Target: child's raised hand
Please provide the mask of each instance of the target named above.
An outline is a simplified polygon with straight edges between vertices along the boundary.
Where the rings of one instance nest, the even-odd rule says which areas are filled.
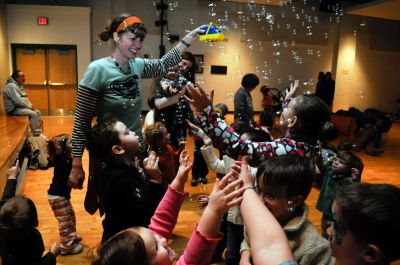
[[[9,169],[7,173],[8,177],[8,179],[17,179],[19,172],[20,168],[19,170],[19,159],[17,159],[14,166],[13,166]]]
[[[248,162],[249,162],[249,157],[244,155],[241,161],[236,161],[235,164],[232,165],[232,169],[237,172],[240,172],[239,178],[243,181],[243,187],[247,188],[249,187],[253,187],[254,185],[253,179],[251,174],[250,169]]]
[[[190,96],[190,98],[185,95],[184,96],[185,100],[189,102],[197,111],[201,112],[207,107],[212,104],[212,100],[205,92],[201,87],[197,86],[193,86],[193,84],[190,84],[187,91]]]
[[[205,195],[199,195],[197,199],[197,201],[199,208],[205,208],[208,204],[209,200],[209,196]]]
[[[296,91],[298,86],[299,86],[299,80],[295,80],[293,84],[292,82],[290,85],[290,88],[286,90],[285,100],[287,100],[291,98],[292,98],[292,97]]]
[[[244,190],[242,186],[243,181],[240,179],[230,182],[229,181],[232,176],[232,171],[224,176],[221,180],[217,179],[214,185],[212,192],[209,197],[209,202],[207,207],[211,208],[215,212],[222,215],[224,213],[230,208],[235,205],[240,204]]]
[[[161,183],[161,172],[158,166],[159,158],[154,151],[151,151],[148,157],[144,159],[143,163],[144,167],[144,172],[145,170],[146,175],[150,176],[150,181],[152,181],[156,183]]]
[[[184,190],[184,185],[188,178],[189,171],[191,170],[192,166],[192,164],[188,162],[189,158],[189,155],[188,155],[186,150],[183,150],[180,155],[179,160],[179,166],[177,174],[175,178],[171,184],[171,187],[175,189],[175,190],[182,191]]]
[[[53,255],[57,257],[59,254],[60,256],[61,250],[60,245],[58,243],[54,242],[50,247],[50,250],[49,250]]]

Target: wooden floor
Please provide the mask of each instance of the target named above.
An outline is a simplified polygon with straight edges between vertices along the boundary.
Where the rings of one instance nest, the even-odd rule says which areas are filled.
[[[377,157],[367,156],[362,153],[357,153],[364,161],[365,167],[362,178],[364,182],[377,183],[390,183],[400,187],[400,164],[397,159],[400,158],[400,124],[394,124],[389,133],[384,135],[383,141],[385,152],[383,157]],[[77,219],[77,230],[83,237],[82,243],[84,247],[84,251],[79,255],[67,256],[61,256],[57,258],[59,264],[90,264],[102,235],[101,219],[98,214],[90,215],[84,211],[83,203],[86,187],[86,181],[84,190],[73,190],[71,200],[75,210]],[[39,219],[39,229],[42,233],[45,245],[49,247],[51,243],[59,240],[57,220],[54,217],[47,200],[47,190],[52,178],[53,168],[46,170],[29,171],[25,192],[26,196],[30,197],[35,203],[38,209]],[[202,211],[198,209],[196,202],[197,196],[201,194],[208,194],[215,179],[215,174],[212,173],[208,176],[212,183],[195,187],[191,187],[189,181],[186,186],[191,195],[185,201],[181,210],[177,225],[174,231],[174,235],[170,242],[173,248],[179,253],[181,253],[192,231],[195,222],[198,221]],[[49,137],[62,133],[71,133],[73,120],[73,117],[43,117],[44,123],[44,133]],[[312,190],[307,202],[310,207],[310,219],[318,229],[321,214],[317,211],[314,208],[319,191]],[[189,139],[188,144],[189,153],[193,153],[193,143]],[[87,168],[88,160],[87,153],[85,153],[83,159],[84,167]],[[400,265],[400,261],[394,264]],[[228,116],[228,120],[233,118]]]

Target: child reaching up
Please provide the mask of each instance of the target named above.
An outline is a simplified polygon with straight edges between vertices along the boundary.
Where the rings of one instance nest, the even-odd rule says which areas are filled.
[[[144,167],[144,172],[137,164],[137,155],[140,150],[140,143],[137,135],[127,128],[125,124],[115,119],[111,119],[100,124],[96,124],[90,131],[88,139],[88,147],[90,155],[105,164],[105,168],[99,177],[104,205],[105,217],[103,221],[103,230],[102,243],[117,233],[127,228],[134,226],[143,226],[147,227],[154,212],[164,193],[164,190],[161,184],[161,173],[158,167],[158,160],[155,153],[151,152],[148,158],[143,161]]]
[[[297,155],[286,155],[269,159],[261,164],[258,169],[255,189],[257,190],[260,199],[276,219],[282,227],[287,238],[294,258],[299,265],[330,264],[335,264],[335,260],[331,255],[328,240],[322,238],[314,226],[307,218],[309,211],[305,201],[311,190],[314,171],[308,159]],[[240,265],[251,264],[252,251],[252,247],[246,237],[241,246],[241,256]],[[245,231],[247,226],[245,221]]]
[[[42,256],[45,249],[42,237],[37,227],[38,221],[37,210],[32,200],[23,196],[15,196],[15,192],[17,183],[17,178],[19,171],[18,162],[8,170],[8,178],[0,204],[0,248],[1,260],[3,265],[24,265],[28,264],[47,265],[56,265],[56,258],[60,253],[60,248],[58,244],[54,243],[50,248],[50,250],[46,255]]]
[[[135,227],[122,231],[110,239],[101,246],[98,251],[98,258],[91,264],[96,265],[110,265],[114,264],[125,265],[137,264],[148,265],[165,264],[163,265],[173,264],[175,257],[174,251],[168,246],[167,241],[175,226],[180,208],[186,195],[184,188],[191,166],[187,161],[187,157],[181,157],[179,169],[176,177],[168,188],[164,197],[151,220],[149,229],[142,227]],[[231,183],[227,182],[232,175],[228,174],[221,181],[217,181],[210,197],[210,201],[204,212],[189,241],[183,254],[179,259],[176,264],[194,264],[205,265],[209,263],[215,247],[221,236],[219,230],[219,225],[221,221],[223,213],[232,206],[241,203],[241,196],[244,191],[243,187],[238,189],[241,184],[241,180],[237,180]]]
[[[159,159],[158,164],[160,170],[162,175],[162,183],[165,188],[172,182],[175,177],[176,173],[176,168],[175,163],[178,159],[179,155],[184,148],[186,142],[179,142],[179,148],[176,152],[170,144],[170,136],[164,124],[160,122],[156,122],[145,129],[144,136],[145,143],[149,146],[149,150],[154,151]]]
[[[61,255],[74,254],[80,253],[83,249],[81,244],[79,243],[83,238],[76,233],[76,219],[74,210],[70,201],[71,187],[68,183],[68,181],[72,166],[72,159],[71,155],[72,145],[71,137],[65,133],[52,138],[48,144],[48,148],[50,159],[54,165],[54,175],[48,191],[48,200],[50,205],[59,224],[60,243]]]
[[[335,193],[338,188],[343,185],[353,183],[356,178],[352,175],[358,174],[357,164],[359,160],[351,151],[339,151],[334,159],[332,164],[326,168],[325,173],[323,176],[320,192],[316,204],[316,208],[323,213],[321,220],[321,225],[322,233],[324,237],[328,238],[326,231],[328,227],[332,224],[333,220],[332,205]]]

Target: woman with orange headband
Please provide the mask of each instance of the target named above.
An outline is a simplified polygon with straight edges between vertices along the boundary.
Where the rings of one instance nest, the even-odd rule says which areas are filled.
[[[147,32],[145,27],[140,18],[134,16],[122,15],[115,18],[111,22],[99,36],[102,41],[113,40],[114,49],[110,56],[91,62],[79,84],[77,98],[75,117],[72,136],[72,153],[73,159],[70,183],[73,188],[82,189],[85,176],[81,159],[85,145],[87,132],[90,128],[93,117],[96,116],[98,123],[111,118],[116,118],[121,121],[143,141],[141,129],[141,121],[142,93],[140,86],[140,78],[151,78],[165,75],[168,68],[177,65],[181,60],[181,54],[203,30],[195,29],[188,34],[172,49],[160,59],[143,59],[136,56],[141,47]]]

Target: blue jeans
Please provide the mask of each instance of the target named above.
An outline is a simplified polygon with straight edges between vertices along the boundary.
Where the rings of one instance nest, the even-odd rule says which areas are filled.
[[[240,261],[240,246],[244,238],[243,229],[244,231],[244,225],[234,224],[233,223],[228,221],[227,224],[227,241],[226,260],[226,264],[229,265],[238,265]]]

